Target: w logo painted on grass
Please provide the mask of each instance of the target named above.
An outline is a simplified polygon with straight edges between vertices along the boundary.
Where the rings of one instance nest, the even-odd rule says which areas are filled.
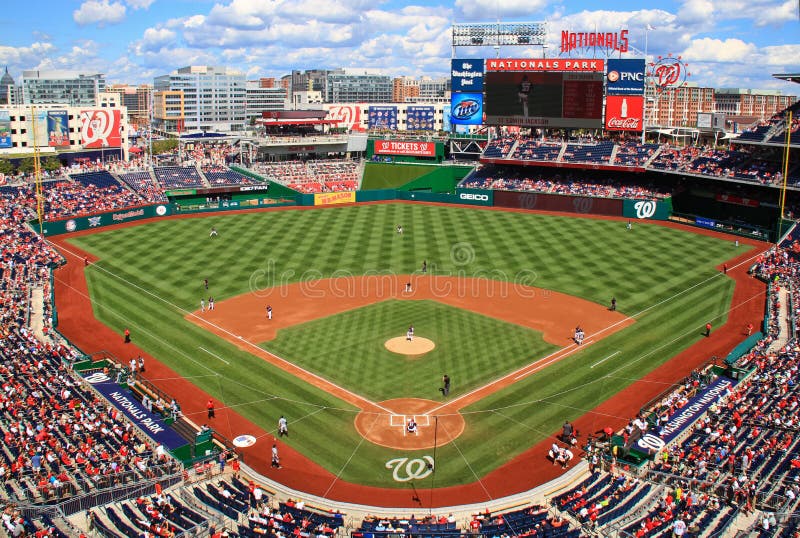
[[[636,212],[636,217],[639,219],[648,219],[654,216],[656,211],[657,206],[655,201],[637,201],[634,205]]]
[[[393,469],[392,476],[395,481],[400,482],[405,482],[413,480],[420,480],[426,478],[433,472],[434,466],[434,459],[430,456],[423,456],[422,458],[410,459],[406,457],[396,458],[388,461],[385,465],[387,469]]]

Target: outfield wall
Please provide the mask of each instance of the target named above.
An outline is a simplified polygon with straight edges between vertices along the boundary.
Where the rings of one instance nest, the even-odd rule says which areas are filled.
[[[546,211],[613,216],[623,216],[623,199],[604,198],[515,191],[494,191],[494,206],[507,208]]]
[[[672,206],[670,200],[648,201],[513,191],[499,191],[479,189],[457,188],[454,193],[446,192],[414,191],[391,189],[383,189],[310,194],[298,193],[291,199],[281,200],[254,197],[250,199],[206,202],[196,207],[172,203],[156,204],[91,215],[45,222],[44,236],[52,236],[138,220],[181,214],[191,214],[290,206],[321,206],[394,200],[480,206],[569,213],[583,215],[600,215],[633,219],[666,220],[672,215]]]
[[[45,236],[50,236],[106,226],[150,218],[167,216],[173,213],[171,204],[164,203],[131,208],[85,216],[49,221],[44,224],[43,231]]]

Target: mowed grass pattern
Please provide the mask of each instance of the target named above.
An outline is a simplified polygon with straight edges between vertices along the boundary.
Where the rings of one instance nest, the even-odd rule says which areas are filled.
[[[438,399],[441,376],[446,372],[452,380],[451,396],[455,396],[484,384],[488,381],[558,349],[543,340],[541,334],[529,329],[429,300],[417,301],[386,300],[373,305],[352,310],[278,331],[276,339],[261,345],[266,349],[373,401],[407,397]],[[437,345],[431,352],[417,358],[410,358],[387,350],[383,344],[390,338],[403,337],[410,323],[414,325],[416,337],[430,338]]]
[[[379,204],[337,208],[262,212],[170,220],[73,238],[69,240],[101,258],[87,270],[96,316],[114,329],[131,326],[136,343],[222,402],[271,432],[279,415],[285,414],[292,424],[291,445],[345,480],[373,485],[407,487],[393,482],[384,462],[404,453],[365,443],[352,426],[356,409],[183,320],[186,311],[196,310],[203,295],[202,278],[210,278],[210,293],[218,300],[244,293],[268,294],[269,287],[314,278],[391,272],[401,274],[418,270],[423,258],[435,274],[491,275],[579,296],[604,305],[615,295],[620,312],[637,317],[634,325],[468,408],[466,432],[453,443],[437,450],[436,487],[473,481],[556,431],[564,419],[578,417],[698,340],[706,320],[722,326],[730,305],[733,283],[713,267],[742,252],[732,242],[636,221],[629,232],[624,222],[412,204]],[[219,229],[220,237],[211,240],[208,235],[211,225]],[[619,350],[615,356],[593,369],[591,365]],[[227,359],[227,366],[198,347]],[[395,225],[403,224],[405,235],[395,234]]]

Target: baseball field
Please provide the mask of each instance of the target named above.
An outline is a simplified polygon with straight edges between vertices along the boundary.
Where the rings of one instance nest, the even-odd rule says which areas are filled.
[[[557,432],[564,420],[581,417],[701,339],[706,322],[723,326],[732,307],[733,281],[716,268],[752,247],[657,224],[635,222],[631,231],[620,221],[408,203],[388,203],[308,210],[269,211],[166,220],[71,237],[67,247],[86,251],[95,261],[85,271],[95,317],[119,334],[128,326],[136,346],[215,399],[222,413],[209,424],[230,437],[250,433],[258,439],[251,451],[269,452],[279,416],[288,418],[290,435],[279,440],[345,482],[390,488],[408,487],[409,475],[416,475],[418,486],[428,488],[473,483]],[[200,424],[207,423],[203,401],[188,394],[175,394],[188,417]],[[397,463],[402,459],[435,462],[435,474]],[[433,348],[404,348],[408,327],[414,326],[414,343],[429,341]],[[592,417],[589,426],[599,428],[632,415]],[[175,379],[152,377],[153,382],[168,391],[182,386]],[[251,430],[225,420],[225,411],[245,417]],[[572,340],[577,325],[587,334],[581,347]],[[447,397],[440,390],[444,373],[453,381]],[[413,416],[419,431],[411,435],[404,426]],[[612,296],[617,299],[617,311],[608,309]],[[272,306],[273,319],[266,318],[266,306]],[[215,310],[206,310],[212,296]],[[212,225],[219,236],[209,237]]]

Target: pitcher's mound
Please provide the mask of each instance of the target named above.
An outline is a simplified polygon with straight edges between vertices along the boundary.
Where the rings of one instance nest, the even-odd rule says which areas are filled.
[[[397,337],[387,340],[384,344],[389,351],[396,353],[411,356],[418,356],[429,352],[435,348],[435,343],[427,338],[415,337],[410,341],[403,337]]]

